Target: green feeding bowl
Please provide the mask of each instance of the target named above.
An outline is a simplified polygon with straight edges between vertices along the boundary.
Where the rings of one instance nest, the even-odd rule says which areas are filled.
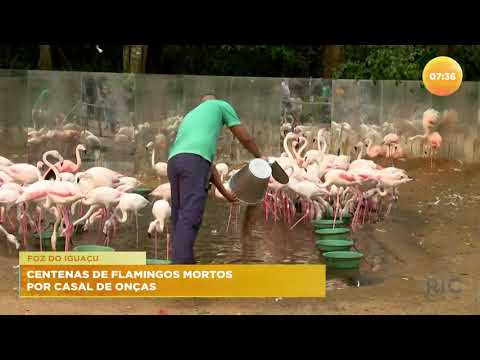
[[[79,245],[73,249],[73,251],[86,252],[114,252],[115,250],[113,248],[105,246],[93,245]]]
[[[360,262],[363,257],[362,253],[354,251],[333,251],[329,252],[325,252],[323,255],[326,261],[326,266],[338,269],[355,269],[359,267]]]
[[[147,259],[146,261],[146,265],[165,265],[172,264],[172,261],[163,259]]]
[[[353,217],[351,214],[346,214],[348,215],[344,215],[340,220],[340,216],[337,216],[337,222],[340,221],[345,225],[350,225]],[[333,224],[333,217],[329,217],[321,220],[331,220]]]
[[[327,228],[319,229],[315,230],[315,235],[316,233],[319,239],[320,240],[341,240],[346,238],[344,237],[348,237],[350,232],[350,228],[344,227],[336,227],[334,228]]]
[[[317,229],[333,228],[334,220],[332,219],[320,219],[312,221],[312,225]],[[344,221],[337,218],[335,222],[335,227],[340,226],[347,226],[350,224],[349,223]]]
[[[317,240],[316,243],[317,248],[323,252],[340,251],[349,251],[350,249],[353,245],[353,241],[345,239],[332,239],[330,240]]]
[[[150,188],[140,187],[139,187],[135,189],[132,192],[136,194],[141,195],[145,197],[146,197],[154,190]]]
[[[50,230],[45,230],[47,231],[42,231],[41,235],[42,239],[41,240],[42,250],[44,249],[48,250],[52,250],[51,241],[51,237],[54,231]],[[56,248],[56,250],[65,248],[65,237],[57,233]],[[40,233],[34,232],[33,236],[36,240],[40,240]],[[39,243],[35,242],[35,246],[39,248],[40,248],[40,241],[37,242]]]

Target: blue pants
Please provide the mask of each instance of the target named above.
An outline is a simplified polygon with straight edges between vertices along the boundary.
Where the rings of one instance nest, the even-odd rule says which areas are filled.
[[[195,264],[193,248],[202,220],[208,193],[208,186],[210,178],[210,162],[199,156],[194,154],[182,153],[184,154],[177,154],[168,161],[167,172],[171,187],[171,210],[172,238],[173,249],[172,260],[174,264]]]

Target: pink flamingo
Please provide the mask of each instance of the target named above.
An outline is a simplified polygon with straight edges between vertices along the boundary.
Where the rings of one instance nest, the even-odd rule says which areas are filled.
[[[371,139],[366,139],[365,142],[367,146],[367,154],[370,158],[374,158],[380,156],[380,157],[384,157],[386,154],[386,150],[383,146],[375,145],[373,147],[372,143],[373,143]]]
[[[86,213],[80,218],[76,220],[73,224],[73,226],[76,226],[90,217],[94,211],[101,209],[105,209],[104,214],[107,218],[110,214],[111,207],[119,202],[120,198],[123,193],[117,189],[112,188],[107,186],[101,186],[92,189],[88,191],[85,195],[84,199],[80,200],[82,204],[90,207]],[[76,203],[72,205],[72,212],[74,212]],[[86,221],[84,229],[87,229],[89,224]],[[101,229],[102,223],[100,225],[100,231]]]
[[[166,221],[170,218],[171,214],[171,208],[169,204],[166,200],[156,200],[152,208],[152,213],[155,219],[150,224],[147,233],[149,238],[154,230],[155,231],[154,248],[154,255],[157,259],[157,253],[158,233],[163,233]],[[167,242],[166,254],[167,261],[169,258],[169,241],[168,226],[167,229]]]
[[[40,189],[40,193],[34,194],[38,200],[42,199],[45,190],[41,187],[46,186],[46,201],[45,208],[51,208],[52,202],[57,209],[59,214],[61,213],[63,217],[63,222],[66,226],[62,233],[66,237],[65,246],[65,251],[68,251],[73,233],[73,226],[71,222],[70,204],[84,197],[79,188],[76,184],[66,181],[56,180],[54,181],[42,180],[39,185]],[[59,153],[55,151],[51,151],[44,154],[43,159],[44,162],[55,175],[58,180],[59,177],[59,171],[47,159],[47,155]],[[56,251],[56,238],[52,238],[52,248]]]
[[[7,241],[15,245],[16,250],[18,250],[20,248],[20,244],[14,235],[9,233],[0,225],[0,232],[2,232],[6,237]]]
[[[391,146],[399,143],[400,139],[398,135],[394,133],[390,133],[386,135],[383,140],[382,145],[387,145],[388,147],[389,153],[390,151]]]
[[[171,198],[171,190],[170,183],[168,182],[160,185],[152,191],[149,195],[155,197],[169,201]]]
[[[132,211],[135,217],[136,235],[137,249],[139,245],[138,224],[138,212],[151,203],[142,196],[138,194],[132,193],[125,193],[121,195],[121,196],[117,206],[113,212],[111,221],[113,221],[114,215],[120,223],[126,223],[128,215],[128,211]],[[108,234],[108,227],[110,226],[110,222],[107,224],[106,222],[104,229],[104,234]],[[122,216],[121,218],[116,215],[117,210],[121,212]]]
[[[429,144],[430,148],[431,168],[433,168],[433,157],[437,155],[438,150],[442,143],[442,139],[441,135],[437,132],[432,132],[434,133],[430,133],[427,137],[427,140]]]
[[[80,151],[86,152],[87,151],[85,146],[81,144],[78,144],[76,148],[76,163],[75,163],[70,160],[64,160],[63,162],[55,164],[56,168],[61,172],[64,172],[75,173],[79,171],[82,161],[80,155]]]
[[[25,185],[31,184],[39,180],[42,180],[42,176],[39,166],[41,165],[37,163],[37,167],[27,163],[17,163],[3,169],[3,170],[8,176],[12,178],[12,180],[20,184]]]

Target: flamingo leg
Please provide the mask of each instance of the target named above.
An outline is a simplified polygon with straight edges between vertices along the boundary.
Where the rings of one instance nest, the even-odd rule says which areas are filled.
[[[305,218],[307,217],[308,213],[309,212],[306,212],[303,217],[300,218],[294,225],[289,228],[289,232],[290,231],[299,223]]]
[[[157,256],[157,251],[158,243],[157,245],[158,237],[158,233],[155,229],[154,245],[154,257],[156,260]]]
[[[337,191],[337,198],[335,206],[334,215],[333,229],[335,229],[337,215],[339,204],[339,194]]]
[[[42,208],[40,207],[39,217],[38,224],[38,231],[40,238],[40,251],[43,251],[43,244],[42,227]]]
[[[137,248],[139,248],[139,239],[138,222],[138,215],[136,211],[135,213],[135,218],[136,234],[136,238]]]
[[[170,236],[168,231],[168,227],[167,229],[166,244],[166,259],[169,260],[169,256],[170,242]]]
[[[230,205],[229,215],[226,228],[225,232],[228,233],[231,219],[232,215],[232,211],[233,205]]]

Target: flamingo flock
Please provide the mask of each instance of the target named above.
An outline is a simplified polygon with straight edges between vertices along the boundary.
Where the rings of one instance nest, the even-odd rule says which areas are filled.
[[[392,207],[399,197],[400,186],[413,180],[404,170],[395,166],[395,162],[408,157],[407,145],[420,141],[423,156],[430,156],[431,167],[442,143],[441,133],[447,123],[454,123],[455,114],[452,110],[441,114],[433,109],[427,109],[420,120],[399,122],[395,125],[386,122],[381,125],[364,124],[362,120],[354,124],[332,122],[329,128],[314,129],[313,127],[284,122],[280,129],[283,150],[279,156],[269,156],[269,161],[276,161],[289,176],[288,184],[281,184],[271,178],[262,204],[265,221],[285,222],[291,230],[303,221],[325,218],[340,219],[351,215],[353,230],[368,222],[378,222],[389,216]],[[16,163],[0,155],[0,231],[15,248],[26,247],[30,236],[52,227],[51,244],[53,250],[57,250],[57,238],[59,234],[65,237],[65,251],[72,249],[74,228],[81,226],[84,231],[98,231],[98,236],[107,246],[111,243],[118,229],[128,221],[129,216],[135,220],[137,248],[139,244],[138,215],[152,202],[132,191],[142,184],[139,180],[102,166],[97,161],[93,167],[82,171],[82,155],[91,150],[97,160],[104,149],[103,141],[87,130],[81,130],[77,125],[60,122],[55,130],[28,129],[28,143],[42,159],[34,163]],[[115,133],[114,142],[120,144],[135,144],[141,136],[147,151],[151,151],[148,165],[159,179],[167,177],[167,163],[156,160],[157,150],[167,149],[168,139],[173,138],[182,117],[168,118],[163,131],[154,136],[146,136],[150,128],[149,123],[121,128]],[[157,257],[158,234],[167,233],[167,260],[170,244],[167,223],[171,215],[169,182],[159,184],[149,195],[153,198],[152,217],[147,233],[149,237],[154,236],[154,252]],[[228,191],[228,181],[238,170],[231,170],[226,163],[218,163],[216,167]],[[227,201],[218,190],[210,192],[213,197],[222,201]],[[376,160],[391,159],[392,166],[381,166]],[[39,146],[53,148],[56,143],[59,150],[39,151]],[[234,209],[231,205],[227,226],[227,232]],[[66,160],[74,156],[75,161]]]
[[[138,223],[139,212],[151,203],[142,196],[131,192],[142,183],[134,177],[126,176],[108,168],[96,166],[80,172],[82,164],[81,153],[87,152],[87,147],[79,143],[75,149],[76,163],[65,159],[58,150],[51,150],[42,154],[42,161],[37,162],[36,166],[28,163],[14,163],[5,157],[0,157],[0,232],[4,234],[8,242],[14,245],[17,250],[22,246],[27,249],[27,240],[33,233],[40,234],[52,225],[52,234],[50,240],[52,249],[57,250],[57,238],[59,234],[65,237],[65,251],[70,250],[73,244],[72,239],[75,227],[81,225],[86,232],[98,226],[99,236],[107,246],[115,233],[117,227],[127,222],[129,212],[134,215],[137,234],[137,248],[139,244]],[[170,213],[168,202],[159,199],[153,205],[152,213],[155,223],[149,233],[155,230],[157,234],[163,232]],[[21,237],[22,243],[16,238]],[[89,208],[84,212],[83,207]],[[76,214],[80,208],[80,215]],[[42,241],[39,246],[42,250]]]
[[[290,225],[292,229],[303,220],[320,219],[326,217],[334,218],[334,224],[337,218],[341,219],[349,214],[353,217],[352,224],[355,228],[369,220],[373,221],[388,216],[393,203],[398,199],[398,186],[413,180],[401,169],[392,166],[384,168],[372,160],[363,159],[365,152],[371,159],[377,156],[381,149],[372,147],[372,139],[367,138],[357,143],[354,148],[357,152],[357,157],[352,160],[350,156],[326,153],[328,138],[326,134],[326,129],[320,129],[317,134],[316,142],[317,148],[304,151],[309,147],[307,138],[294,131],[286,134],[283,141],[284,152],[278,157],[270,157],[269,161],[276,161],[285,171],[289,176],[289,182],[284,185],[276,182],[272,177],[263,203],[265,222],[272,218],[274,222],[283,221]],[[393,136],[385,136],[383,146],[395,148],[397,139]],[[293,224],[298,213],[302,216]],[[386,153],[395,151],[387,149]]]

